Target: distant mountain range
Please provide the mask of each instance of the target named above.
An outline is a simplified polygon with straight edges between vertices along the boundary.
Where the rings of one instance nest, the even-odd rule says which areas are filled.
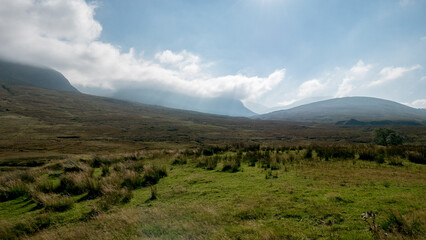
[[[249,117],[257,114],[248,109],[238,100],[230,98],[206,98],[194,97],[169,91],[165,91],[150,89],[127,89],[115,92],[111,97],[126,100],[148,104],[163,106],[171,108],[195,111],[214,114],[233,116],[240,116]]]
[[[294,108],[258,115],[248,109],[238,100],[227,98],[201,98],[175,93],[171,91],[165,91],[149,89],[129,89],[115,92],[111,97],[130,101],[179,109],[188,110],[221,115],[250,117],[254,119],[271,120],[277,120],[293,122],[330,123],[342,126],[394,125],[426,125],[426,110],[413,108],[391,101],[376,98],[366,97],[350,97],[325,100],[302,105]],[[21,85],[75,93],[79,93],[62,74],[54,70],[48,68],[32,66],[0,60],[0,83],[5,83],[0,86],[7,91],[10,85]],[[293,103],[295,104],[303,104],[303,102]]]
[[[367,97],[346,97],[344,98],[338,98],[311,103],[290,109],[273,112],[253,117],[257,119],[272,120],[279,120],[299,122],[340,123],[338,124],[344,125],[342,121],[346,121],[351,120],[368,122],[375,121],[399,121],[399,125],[405,121],[426,124],[426,111],[409,107],[392,101],[382,99]],[[383,123],[390,124],[389,122],[381,122]]]
[[[75,88],[74,88],[64,76],[59,72],[49,68],[33,66],[25,64],[11,62],[0,59],[0,80],[9,83],[21,85],[31,86],[61,91],[74,92],[80,92]]]
[[[255,115],[255,113],[246,108],[239,100],[228,98],[203,98],[190,96],[176,93],[169,91],[164,91],[149,89],[129,89],[116,92],[110,97],[142,103],[179,109],[195,111],[214,114],[233,116],[243,116],[247,117]],[[0,80],[10,83],[21,85],[31,86],[55,90],[73,92],[78,92],[62,74],[52,69],[41,67],[32,66],[20,63],[15,63],[3,60],[0,60]]]

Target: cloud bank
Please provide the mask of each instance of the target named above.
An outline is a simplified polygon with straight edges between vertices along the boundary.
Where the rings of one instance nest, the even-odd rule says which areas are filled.
[[[177,92],[205,97],[215,97],[224,96],[253,101],[270,91],[285,78],[285,69],[279,69],[265,77],[239,75],[213,76],[208,73],[208,63],[203,63],[200,57],[185,50],[177,53],[167,50],[157,53],[153,58],[149,59],[135,53],[135,48],[125,52],[119,47],[99,40],[103,28],[94,18],[96,5],[82,0],[0,0],[0,57],[22,62],[45,65],[53,68],[63,73],[74,86],[108,89],[112,91],[127,88],[151,88],[172,89]]]

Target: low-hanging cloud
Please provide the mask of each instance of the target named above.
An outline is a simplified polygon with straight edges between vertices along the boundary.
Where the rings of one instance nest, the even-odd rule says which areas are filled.
[[[147,87],[172,89],[176,92],[206,97],[230,96],[242,100],[255,100],[274,88],[285,78],[285,69],[276,70],[267,77],[247,76],[241,74],[222,76],[211,76],[206,69],[209,63],[203,63],[200,57],[187,51],[175,52],[167,50],[158,53],[151,59],[147,59],[135,53],[134,48],[125,53],[117,46],[99,40],[102,29],[101,24],[94,19],[96,5],[82,0],[0,0],[0,57],[23,62],[45,65],[62,72],[75,86],[109,89],[113,91],[128,87]]]

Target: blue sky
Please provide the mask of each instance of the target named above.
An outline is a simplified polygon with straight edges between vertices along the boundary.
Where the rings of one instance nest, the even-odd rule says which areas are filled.
[[[426,9],[426,0],[351,1],[325,0],[229,0],[207,1],[185,0],[98,0],[94,1],[74,0],[21,0],[13,1],[1,0],[3,4],[4,14],[10,24],[0,24],[0,31],[8,32],[10,36],[1,38],[0,56],[38,61],[61,71],[77,87],[87,91],[108,93],[123,88],[146,87],[175,89],[181,93],[210,97],[230,96],[241,100],[247,105],[260,104],[267,107],[284,106],[299,100],[321,96],[335,97],[354,96],[368,96],[385,98],[413,106],[426,108]],[[25,33],[32,42],[32,49],[38,45],[53,44],[62,50],[51,51],[49,56],[40,56],[38,51],[19,50],[29,43],[13,41],[14,31],[18,37]],[[58,22],[58,18],[66,18],[68,21]],[[26,33],[27,28],[36,29]],[[67,52],[67,56],[58,53]]]
[[[295,77],[306,78],[306,69],[313,76],[328,68],[338,66],[349,67],[359,60],[380,62],[384,64],[404,65],[417,64],[425,61],[425,57],[418,51],[426,49],[420,38],[426,35],[426,1],[420,1],[298,1],[294,0],[184,1],[180,0],[172,1],[159,0],[153,1],[104,1],[99,2],[95,18],[101,22],[103,27],[101,39],[126,48],[133,47],[143,51],[148,55],[167,49],[178,52],[184,49],[201,56],[208,61],[214,61],[219,72],[230,74],[240,71],[262,75],[284,66],[292,72]]]

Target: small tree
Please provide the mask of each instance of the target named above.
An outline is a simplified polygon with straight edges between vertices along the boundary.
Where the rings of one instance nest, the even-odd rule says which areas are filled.
[[[379,128],[374,131],[374,142],[379,145],[387,146],[392,145],[401,145],[403,142],[403,136],[402,136],[394,130],[385,128]]]

